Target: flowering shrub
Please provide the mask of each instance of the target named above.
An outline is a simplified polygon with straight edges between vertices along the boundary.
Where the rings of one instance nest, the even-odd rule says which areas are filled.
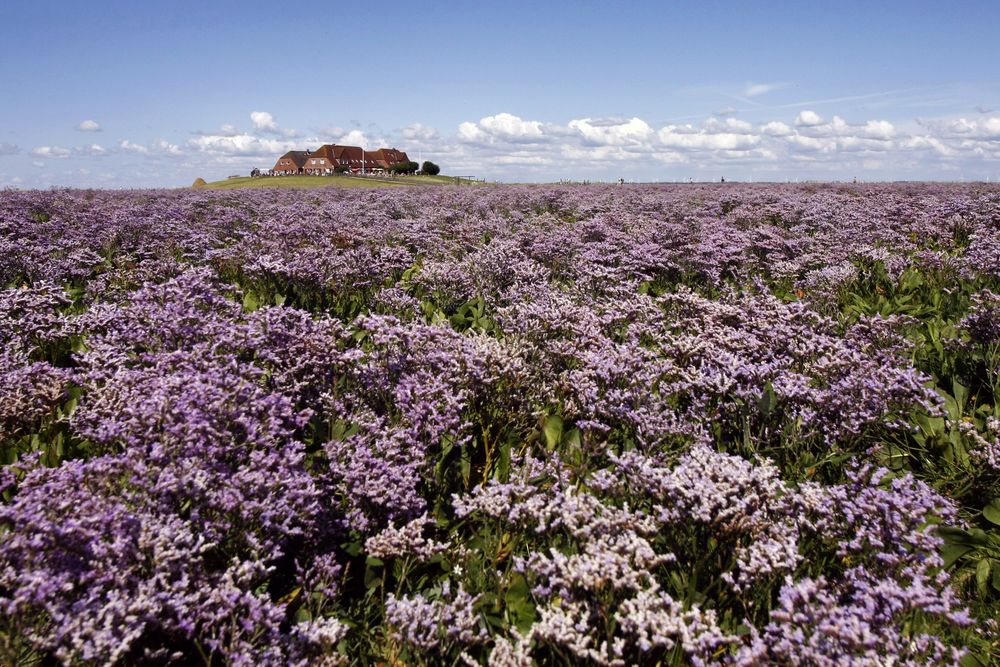
[[[1000,613],[1000,431],[998,362],[1000,189],[980,186],[730,186],[428,188],[388,191],[3,192],[0,202],[0,664],[332,665],[341,663],[532,665],[986,664],[1000,659],[1000,635],[988,620]]]

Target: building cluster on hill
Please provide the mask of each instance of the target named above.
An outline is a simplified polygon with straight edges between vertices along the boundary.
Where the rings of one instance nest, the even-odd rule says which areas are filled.
[[[315,150],[290,151],[279,158],[270,172],[274,175],[292,175],[296,174],[317,175],[325,175],[337,173],[386,173],[401,165],[411,164],[406,152],[391,148],[383,148],[373,151],[366,151],[359,147],[325,144]]]

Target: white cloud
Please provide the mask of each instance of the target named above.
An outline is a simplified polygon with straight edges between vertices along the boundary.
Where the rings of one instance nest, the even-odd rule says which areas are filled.
[[[465,122],[460,124],[458,131],[458,136],[460,140],[472,143],[489,143],[498,142],[532,143],[543,140],[545,136],[542,123],[538,121],[526,121],[517,116],[505,112],[492,116],[483,117],[478,123]]]
[[[795,125],[802,127],[810,127],[822,125],[824,122],[823,118],[813,111],[809,110],[802,110],[795,119]]]
[[[807,136],[796,134],[784,138],[788,145],[794,149],[812,152],[831,152],[836,150],[837,146],[836,140],[832,138],[823,138]]]
[[[136,144],[127,140],[122,140],[119,144],[118,149],[123,152],[142,155],[174,157],[180,157],[185,154],[183,150],[179,145],[173,144],[165,140],[161,139],[150,143],[149,145]]]
[[[902,148],[912,150],[931,150],[942,156],[951,156],[955,154],[954,150],[935,137],[925,135],[921,136],[912,136],[905,139],[900,144]]]
[[[968,121],[964,118],[960,118],[949,123],[948,128],[951,132],[958,134],[967,134],[975,132],[977,123]]]
[[[294,130],[280,127],[271,113],[263,111],[253,111],[250,115],[252,125],[255,131],[263,133],[272,134],[289,138],[298,136],[298,133]],[[227,136],[238,136],[234,134],[227,134]],[[223,126],[227,128],[233,126]]]
[[[340,137],[346,132],[341,126],[329,126],[317,130],[317,134],[322,140],[331,139],[335,139]]]
[[[247,134],[240,134],[235,136],[207,135],[193,138],[187,142],[187,146],[197,152],[221,156],[272,157],[276,158],[289,150],[295,150],[299,143],[287,140],[263,138]],[[174,145],[173,149],[178,155],[182,151]]]
[[[648,146],[650,141],[656,135],[651,127],[644,121],[638,118],[634,118],[612,124],[605,122],[594,122],[589,118],[569,121],[568,127],[581,135],[585,142],[593,145],[620,146]]]
[[[127,140],[122,140],[119,144],[119,149],[126,152],[140,154],[149,154],[149,149],[145,146],[133,143]]]
[[[733,131],[743,133],[749,133],[753,131],[753,125],[745,121],[733,118],[726,118],[724,121],[716,118],[710,118],[704,122],[703,126],[706,130],[723,132],[728,131]]]
[[[754,97],[762,95],[784,87],[787,84],[781,83],[770,83],[754,84],[752,83],[747,85],[743,92],[744,96],[749,97]]]
[[[864,129],[865,135],[871,138],[888,140],[892,138],[896,132],[895,128],[892,123],[884,120],[870,120],[865,123]]]
[[[480,120],[480,126],[490,135],[514,141],[538,139],[543,136],[541,123],[537,121],[527,121],[508,113],[501,113],[495,116],[486,117]]]
[[[77,125],[77,129],[80,131],[91,132],[97,132],[102,130],[101,125],[94,120],[88,119],[84,120]]]
[[[107,155],[111,152],[96,143],[87,145],[75,147],[73,150],[74,154],[83,156],[98,157]]]
[[[730,106],[728,106],[713,112],[713,115],[721,117],[729,116],[737,114],[738,112],[737,108]]]
[[[476,142],[483,141],[487,135],[475,124],[470,122],[462,122],[458,127],[458,138],[463,141],[470,142]]]
[[[340,145],[358,146],[366,150],[371,150],[372,148],[364,132],[358,129],[354,129],[344,134],[335,142]]]
[[[20,152],[20,148],[16,144],[0,142],[0,156],[17,154]]]
[[[201,136],[235,136],[243,133],[238,128],[231,124],[223,124],[219,129],[210,131],[198,130],[194,131],[193,134]]]
[[[719,132],[701,131],[693,133],[684,131],[679,133],[674,126],[667,126],[659,131],[658,136],[660,142],[665,146],[678,149],[701,151],[736,150],[754,147],[761,141],[757,135],[728,132]]]
[[[401,134],[403,139],[411,141],[424,142],[433,141],[439,139],[440,135],[436,129],[424,125],[420,123],[414,123],[402,129]]]
[[[43,146],[32,149],[31,154],[38,157],[60,159],[68,158],[72,153],[69,149],[58,147]]]
[[[267,112],[255,111],[250,114],[252,124],[255,130],[266,132],[276,132],[279,130],[278,126],[271,113]]]
[[[992,117],[972,119],[961,118],[925,121],[918,121],[933,135],[953,139],[983,141],[1000,141],[1000,117]]]
[[[168,156],[175,157],[183,155],[182,149],[177,145],[161,139],[153,143],[152,147],[157,152]]]
[[[802,110],[793,120],[777,119],[752,123],[745,120],[713,114],[700,123],[668,124],[656,130],[641,118],[585,118],[570,120],[566,125],[524,120],[506,113],[459,124],[453,145],[444,137],[423,148],[440,150],[472,173],[498,165],[535,166],[544,175],[543,165],[573,164],[576,169],[627,169],[634,165],[689,165],[694,169],[742,163],[752,169],[774,170],[806,162],[831,174],[837,169],[863,170],[863,164],[892,165],[894,159],[910,166],[915,151],[941,156],[961,154],[986,158],[1000,155],[1000,142],[989,143],[989,130],[1000,132],[1000,120],[981,119],[965,143],[949,142],[939,131],[918,139],[887,120],[875,119],[853,122],[835,114],[827,121],[813,110]]]
[[[764,107],[754,111],[753,122],[723,110],[696,122],[651,125],[640,117],[581,117],[558,122],[524,118],[505,112],[462,123],[447,133],[417,122],[384,134],[375,126],[329,127],[297,140],[266,111],[251,115],[252,130],[242,131],[230,123],[210,132],[197,132],[178,145],[165,140],[121,141],[111,146],[92,143],[69,149],[44,145],[29,151],[39,171],[25,164],[32,185],[46,185],[44,172],[54,171],[53,158],[79,158],[63,165],[91,169],[91,175],[74,182],[96,182],[98,171],[124,163],[116,177],[151,186],[168,176],[188,184],[195,176],[218,177],[269,165],[287,150],[301,150],[329,142],[374,148],[393,145],[441,164],[446,173],[462,173],[516,181],[632,177],[638,180],[717,180],[720,175],[739,180],[740,173],[764,177],[849,178],[878,170],[881,177],[940,178],[948,174],[974,173],[979,177],[1000,173],[1000,115],[965,115],[899,123],[830,113],[827,120],[811,109],[763,117]],[[18,151],[12,144],[0,144],[0,154]],[[96,157],[117,153],[119,159],[98,161]]]
[[[777,137],[782,137],[794,134],[794,130],[789,126],[782,122],[778,121],[771,121],[761,125],[761,133],[767,135]]]

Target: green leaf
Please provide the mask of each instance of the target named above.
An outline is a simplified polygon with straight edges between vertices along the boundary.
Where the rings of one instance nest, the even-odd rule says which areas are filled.
[[[982,513],[985,518],[991,523],[1000,527],[1000,498],[994,499],[987,505],[983,508]]]
[[[985,533],[981,530],[965,531],[961,529],[949,526],[938,526],[937,533],[945,541],[945,545],[957,545],[966,546],[972,548],[989,545],[989,541]]]
[[[366,589],[374,589],[381,585],[382,579],[382,568],[375,568],[369,566],[365,568],[364,577],[364,584]]]
[[[562,418],[556,415],[551,415],[546,417],[543,423],[543,432],[545,436],[547,449],[551,451],[560,443],[563,431],[563,422]]]
[[[356,541],[347,543],[341,545],[342,549],[349,555],[353,557],[357,556],[361,553],[363,549],[363,545],[361,541]]]
[[[495,470],[495,476],[502,481],[507,481],[510,476],[511,454],[512,444],[510,440],[506,440],[499,446],[499,456]]]
[[[968,400],[969,392],[968,388],[963,385],[956,380],[953,380],[952,386],[953,390],[953,395],[960,412]]]
[[[527,632],[536,619],[536,610],[533,603],[529,585],[523,575],[515,574],[512,578],[512,583],[505,596],[505,604],[509,618],[515,627],[523,633]]]
[[[960,558],[972,550],[972,547],[964,545],[946,545],[941,548],[941,554],[944,561],[944,567],[949,568]]]
[[[976,572],[976,580],[977,588],[981,596],[985,597],[987,592],[987,584],[989,580],[991,569],[991,561],[987,558],[981,558],[977,565]]]
[[[770,381],[765,386],[761,396],[758,401],[758,408],[763,416],[766,418],[770,415],[777,403],[777,396]]]
[[[253,290],[248,290],[244,293],[243,304],[243,309],[247,312],[252,312],[258,310],[261,304],[259,298]]]

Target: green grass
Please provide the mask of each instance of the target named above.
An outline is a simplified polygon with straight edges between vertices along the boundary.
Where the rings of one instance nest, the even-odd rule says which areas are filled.
[[[325,187],[356,188],[370,189],[392,187],[434,186],[438,185],[475,184],[475,181],[442,175],[434,176],[406,176],[394,178],[388,177],[363,177],[342,175],[324,176],[298,175],[294,176],[268,177],[257,178],[243,177],[210,182],[197,187],[201,189],[218,189],[222,190],[252,188],[283,188],[303,189]]]
[[[223,190],[234,189],[257,188],[306,189],[324,187],[357,188],[369,188],[400,187],[399,184],[386,181],[345,176],[298,176],[291,176],[255,178],[245,177],[229,179],[207,183],[200,189],[218,189]]]

